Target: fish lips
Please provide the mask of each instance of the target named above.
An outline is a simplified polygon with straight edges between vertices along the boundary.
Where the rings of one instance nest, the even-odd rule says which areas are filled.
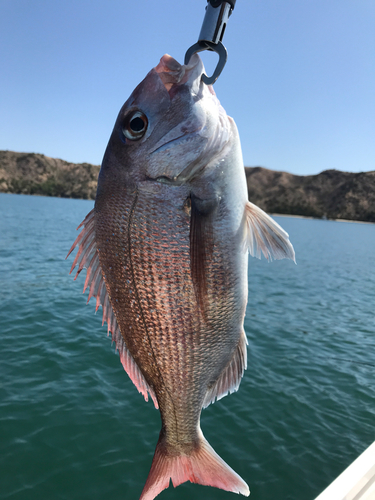
[[[204,166],[202,162],[207,145],[212,132],[212,127],[209,121],[205,107],[201,104],[206,94],[215,94],[211,89],[207,89],[201,79],[204,67],[200,57],[196,54],[190,60],[188,65],[181,65],[171,57],[167,55],[162,57],[159,64],[155,69],[169,94],[171,104],[176,100],[184,103],[182,108],[177,104],[180,113],[185,108],[183,121],[174,127],[154,144],[152,150],[149,154],[148,176],[160,182],[173,183],[179,185],[192,179]]]
[[[194,54],[187,65],[182,65],[166,53],[160,60],[159,64],[154,68],[172,98],[173,98],[175,90],[178,92],[178,86],[186,85],[189,88],[192,95],[198,94],[201,86],[201,77],[205,70],[203,63],[198,54]]]

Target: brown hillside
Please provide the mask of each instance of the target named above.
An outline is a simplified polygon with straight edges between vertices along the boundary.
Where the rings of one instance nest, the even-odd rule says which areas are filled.
[[[10,151],[0,151],[0,192],[4,192],[22,194],[33,194],[71,198],[94,199],[96,192],[97,179],[100,167],[86,163],[78,164],[71,163],[58,159],[48,157],[41,154],[27,153],[18,153]]]
[[[309,216],[320,218],[353,220],[375,222],[375,171],[356,173],[343,172],[336,170],[326,170],[317,175],[305,176],[298,176],[283,172],[272,171],[261,167],[245,167],[249,195],[249,199],[267,212],[273,213]]]

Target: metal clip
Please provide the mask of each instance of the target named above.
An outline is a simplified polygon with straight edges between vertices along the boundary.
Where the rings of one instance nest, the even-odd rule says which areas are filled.
[[[204,74],[202,76],[202,81],[208,85],[215,83],[226,63],[227,59],[227,52],[225,47],[222,42],[224,33],[228,19],[234,7],[236,0],[209,0],[206,8],[206,12],[199,37],[198,42],[188,49],[185,55],[185,64],[188,64],[191,56],[195,53],[207,50],[216,52],[219,56],[219,61],[211,78]]]
[[[209,42],[200,42],[200,41],[195,44],[189,48],[185,55],[185,59],[184,63],[187,65],[192,55],[201,51],[208,50],[215,51],[219,56],[219,61],[214,71],[213,75],[209,78],[204,72],[202,75],[202,80],[205,84],[210,85],[214,84],[218,78],[222,71],[226,63],[227,59],[227,50],[220,40],[217,44],[213,44]]]

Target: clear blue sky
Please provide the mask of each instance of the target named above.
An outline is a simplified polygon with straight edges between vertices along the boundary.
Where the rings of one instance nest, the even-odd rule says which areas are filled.
[[[229,54],[228,63],[214,88],[225,109],[236,121],[241,137],[245,165],[265,167],[305,175],[331,168],[353,172],[375,170],[375,0],[238,0],[223,39]],[[197,40],[204,15],[206,0],[0,0],[0,148],[24,152],[37,152],[75,162],[100,163],[118,111],[133,89],[166,52],[182,63],[186,49]],[[204,62],[209,69],[217,62],[214,54],[205,53]]]

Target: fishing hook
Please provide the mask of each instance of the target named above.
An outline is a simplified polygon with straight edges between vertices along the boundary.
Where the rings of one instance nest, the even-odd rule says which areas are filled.
[[[207,0],[206,11],[198,41],[187,50],[184,63],[187,65],[192,55],[201,51],[208,50],[216,52],[219,56],[219,61],[212,76],[210,77],[203,73],[202,76],[202,81],[209,86],[215,83],[222,71],[227,61],[227,51],[222,42],[223,37],[227,22],[235,6],[236,0]]]

